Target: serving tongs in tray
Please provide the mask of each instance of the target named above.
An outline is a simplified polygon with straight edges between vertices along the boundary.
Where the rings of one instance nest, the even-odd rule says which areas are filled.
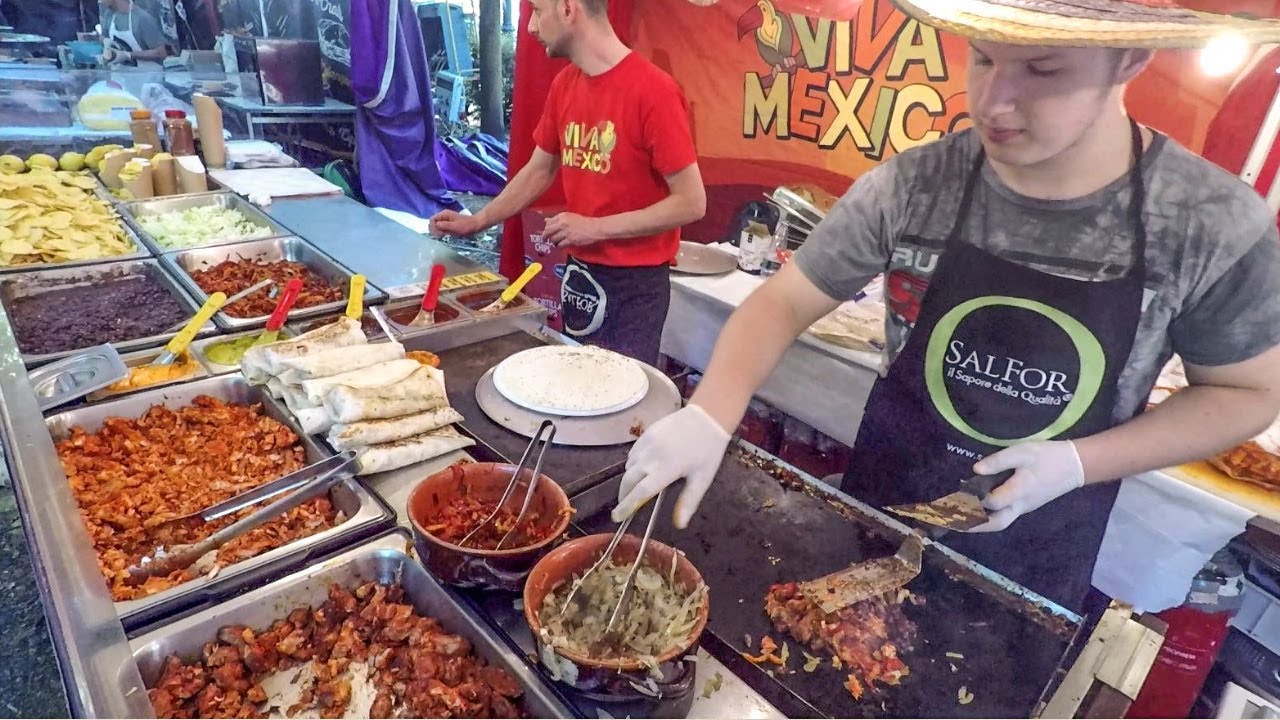
[[[155,548],[127,570],[129,585],[141,585],[152,577],[162,577],[190,566],[206,554],[284,513],[328,491],[339,482],[352,476],[342,472],[355,463],[355,451],[349,451],[325,459],[203,510],[167,521],[156,528],[169,530],[194,529],[291,490],[295,491],[195,543]]]
[[[520,510],[511,527],[501,538],[493,550],[499,550],[515,531],[526,516],[540,481],[545,454],[552,444],[556,433],[556,425],[551,421],[546,419],[541,425],[527,447],[493,511],[457,543],[461,547],[466,547],[466,543],[487,524],[494,521],[506,504],[517,486],[540,439],[546,432],[546,437],[538,452],[533,469]]]

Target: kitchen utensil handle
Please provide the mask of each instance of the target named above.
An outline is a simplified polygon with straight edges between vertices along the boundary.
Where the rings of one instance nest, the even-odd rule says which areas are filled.
[[[635,577],[643,561],[647,546],[651,538],[656,521],[662,505],[666,489],[664,487],[657,495],[654,500],[650,516],[635,559],[632,564],[623,586],[623,592],[606,627],[606,634],[614,629],[617,622],[623,614],[634,592]]]
[[[356,274],[351,277],[349,291],[348,301],[345,313],[347,317],[353,320],[360,320],[363,313],[364,305],[364,298],[367,281],[365,276],[361,274]]]
[[[302,289],[302,280],[297,277],[288,281],[274,311],[268,320],[266,327],[267,331],[278,331],[284,324],[292,307],[298,298]]]
[[[298,487],[312,480],[317,472],[324,472],[333,467],[343,468],[347,461],[344,455],[336,455],[303,468],[275,480],[252,489],[218,504],[211,506],[200,512],[200,517],[206,522],[210,522]]]
[[[437,309],[440,290],[441,285],[445,276],[446,270],[444,264],[434,264],[431,270],[429,281],[425,292],[423,298],[421,309],[428,312],[433,312]]]
[[[541,471],[546,453],[552,444],[556,433],[556,426],[551,420],[544,420],[527,449],[518,466],[515,475],[517,482],[527,465],[529,458],[538,442],[542,437],[544,433],[548,433],[543,442],[537,456],[529,483],[524,496],[520,510],[511,528],[500,540],[495,549],[500,549],[507,539],[515,532],[527,513],[540,481]],[[514,485],[508,488],[507,495],[514,489]]]
[[[1015,472],[1014,470],[1007,470],[993,475],[976,475],[961,482],[962,489],[972,494],[980,500],[984,499],[993,490],[1011,478]]]
[[[200,544],[211,543],[210,549],[218,547],[284,513],[320,495],[345,477],[341,472],[355,462],[355,451],[347,451],[338,457],[343,458],[342,462],[315,477],[284,498],[280,499],[215,533]]]
[[[209,298],[192,319],[188,322],[184,328],[175,335],[165,347],[166,351],[176,356],[182,354],[194,339],[196,335],[201,329],[225,303],[227,296],[221,292],[216,292]]]
[[[511,303],[518,294],[540,273],[543,267],[541,263],[535,262],[529,266],[519,278],[501,294],[501,301],[504,305]]]
[[[229,297],[223,306],[228,306],[245,298],[257,291],[270,287],[274,284],[274,279],[266,279]]]

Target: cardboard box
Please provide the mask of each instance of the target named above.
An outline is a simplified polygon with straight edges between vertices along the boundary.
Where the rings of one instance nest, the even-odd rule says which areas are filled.
[[[526,267],[534,262],[541,262],[545,269],[525,287],[524,293],[548,309],[547,326],[559,332],[563,332],[563,320],[561,312],[561,284],[568,258],[565,252],[544,240],[542,235],[547,219],[561,212],[562,208],[545,207],[528,209],[522,214],[524,263]]]

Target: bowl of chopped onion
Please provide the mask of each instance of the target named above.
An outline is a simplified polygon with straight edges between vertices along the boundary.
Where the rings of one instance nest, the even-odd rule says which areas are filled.
[[[599,560],[613,536],[601,534],[571,540],[546,555],[532,570],[524,587],[524,612],[538,645],[540,660],[554,679],[599,699],[670,695],[671,684],[692,680],[690,659],[706,626],[710,605],[708,590],[699,572],[683,554],[667,545],[651,540],[636,576],[634,593],[619,626],[622,630],[615,639],[605,640],[605,631],[621,593],[626,576],[640,549],[639,537],[624,535],[609,562],[587,577],[587,571]],[[578,593],[568,600],[575,587]]]
[[[408,497],[407,508],[418,556],[428,570],[442,582],[459,587],[518,591],[535,564],[565,535],[573,512],[567,496],[561,487],[545,475],[540,476],[528,511],[519,525],[515,524],[533,473],[528,468],[496,518],[480,526],[494,511],[516,469],[513,465],[493,463],[459,463],[420,481]]]

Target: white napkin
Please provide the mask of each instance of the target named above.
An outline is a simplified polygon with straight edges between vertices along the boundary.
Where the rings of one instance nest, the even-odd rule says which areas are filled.
[[[1194,577],[1217,551],[1242,532],[1255,513],[1162,473],[1154,472],[1124,480],[1106,530],[1093,575],[1093,585],[1109,596],[1130,603],[1141,612],[1157,612],[1183,604]]]

